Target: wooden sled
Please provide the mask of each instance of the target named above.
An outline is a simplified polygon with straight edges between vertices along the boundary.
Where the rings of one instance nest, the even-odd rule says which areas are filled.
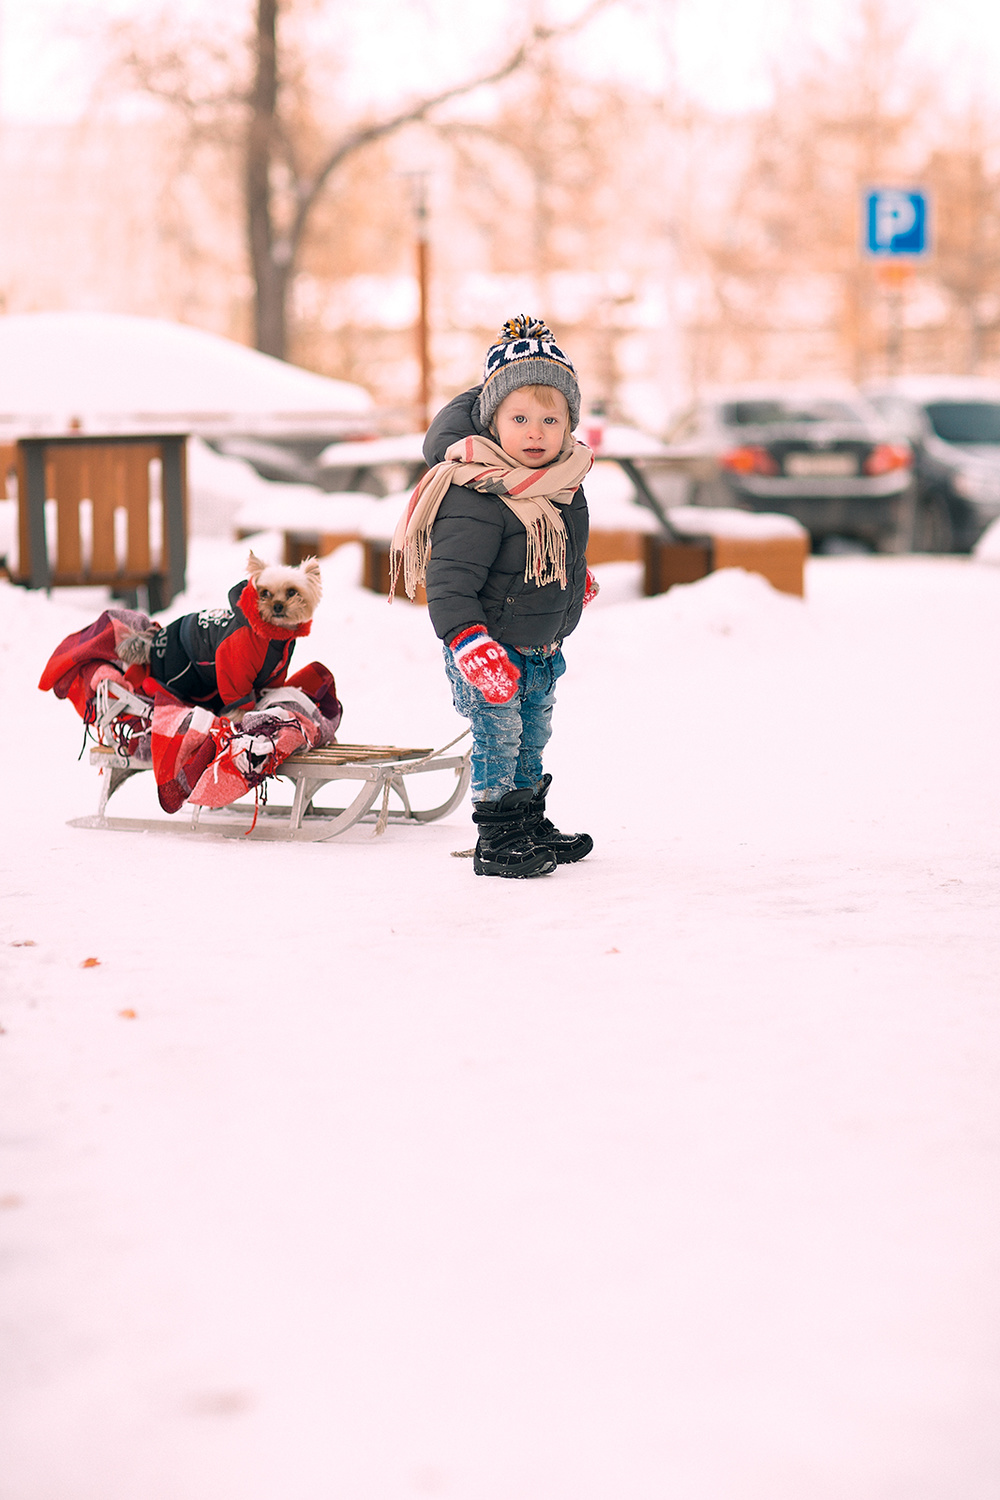
[[[444,817],[459,804],[469,787],[471,753],[447,755],[448,745],[437,751],[391,746],[340,744],[293,753],[274,772],[295,786],[291,805],[259,801],[251,795],[225,808],[191,807],[189,818],[182,813],[155,819],[112,818],[107,815],[108,800],[128,778],[153,769],[150,762],[137,762],[109,742],[91,746],[89,762],[99,768],[100,796],[97,815],[71,820],[70,826],[125,831],[167,831],[317,842],[336,838],[363,821],[375,822],[374,834],[381,834],[389,824],[425,824]],[[101,682],[98,689],[96,728],[101,739],[112,736],[113,720],[124,714],[149,719],[148,705],[119,684]],[[429,809],[413,808],[406,779],[438,771],[452,771],[455,781],[444,801]],[[362,783],[351,801],[341,808],[314,807],[314,797],[328,782]]]

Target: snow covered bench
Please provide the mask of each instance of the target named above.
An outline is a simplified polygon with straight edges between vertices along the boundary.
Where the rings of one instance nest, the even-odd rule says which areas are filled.
[[[666,539],[661,533],[644,535],[644,591],[648,596],[662,593],[675,584],[692,582],[722,568],[741,568],[764,576],[776,590],[800,596],[804,595],[804,566],[811,547],[808,532],[793,517],[777,514],[757,514],[734,509],[688,506],[669,508],[666,515],[677,540]]]
[[[590,539],[586,555],[591,566],[609,562],[642,560],[644,568],[644,592],[648,595],[660,594],[676,584],[693,582],[720,568],[737,567],[763,575],[777,590],[802,595],[804,591],[804,563],[809,551],[809,534],[794,518],[779,514],[758,514],[730,508],[682,505],[662,506],[633,463],[619,457],[613,462],[598,461],[586,482],[590,516]]]

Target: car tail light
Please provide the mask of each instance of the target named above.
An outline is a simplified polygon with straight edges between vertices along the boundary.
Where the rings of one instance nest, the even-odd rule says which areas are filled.
[[[883,443],[874,447],[863,463],[863,472],[868,475],[878,475],[909,467],[912,462],[912,452],[906,444],[891,444]]]
[[[767,449],[758,445],[747,445],[728,451],[721,456],[720,461],[724,467],[741,474],[777,475],[781,472],[777,461]]]

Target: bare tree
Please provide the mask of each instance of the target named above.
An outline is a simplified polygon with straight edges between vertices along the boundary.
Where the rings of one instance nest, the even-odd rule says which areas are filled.
[[[182,110],[196,131],[224,117],[241,144],[247,251],[254,285],[254,338],[258,349],[285,359],[289,341],[289,290],[313,211],[343,164],[366,148],[426,118],[446,104],[508,78],[522,67],[534,48],[579,30],[615,0],[592,0],[573,21],[563,26],[532,25],[518,45],[496,66],[461,83],[420,98],[381,118],[351,127],[334,140],[324,139],[317,121],[296,105],[295,94],[302,81],[283,49],[279,23],[282,0],[256,0],[246,79],[214,90],[199,90],[190,68],[184,66],[183,47],[157,45],[157,32],[147,27],[144,40],[122,27],[124,63],[134,85]],[[203,63],[219,56],[202,38],[198,58]]]
[[[989,141],[982,120],[973,116],[964,132],[965,138],[931,152],[921,177],[930,190],[934,216],[934,273],[958,314],[954,349],[949,352],[949,363],[969,374],[979,371],[990,338],[1000,326],[1000,176],[997,167],[995,146]]]

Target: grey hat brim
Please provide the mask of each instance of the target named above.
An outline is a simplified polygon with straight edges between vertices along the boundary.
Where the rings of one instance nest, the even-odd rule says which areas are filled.
[[[477,403],[476,412],[484,428],[490,429],[498,406],[513,392],[526,386],[541,385],[550,386],[560,391],[566,398],[569,410],[570,430],[574,430],[580,423],[581,395],[578,383],[565,364],[542,356],[531,356],[515,360],[495,371],[484,384]]]

